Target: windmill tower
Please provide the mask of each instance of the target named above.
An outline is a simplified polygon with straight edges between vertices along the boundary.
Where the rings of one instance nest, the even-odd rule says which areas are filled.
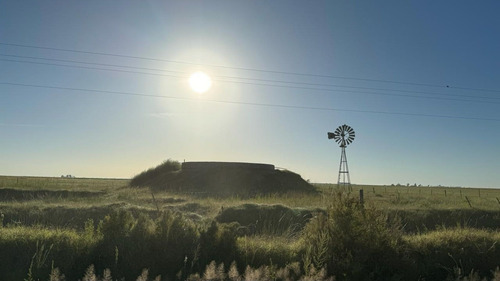
[[[349,173],[346,154],[345,150],[347,145],[353,142],[355,135],[354,130],[349,126],[344,124],[340,126],[336,129],[334,133],[328,132],[328,139],[333,139],[340,145],[341,149],[341,155],[339,171],[338,180],[337,185],[344,190],[351,192],[352,190]]]

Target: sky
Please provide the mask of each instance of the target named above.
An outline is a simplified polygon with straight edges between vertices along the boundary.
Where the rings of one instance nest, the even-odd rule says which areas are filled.
[[[356,130],[356,139],[346,149],[351,183],[356,184],[412,184],[475,187],[500,187],[500,35],[500,2],[496,1],[373,1],[67,1],[26,1],[4,0],[0,2],[0,175],[57,176],[69,174],[81,177],[129,178],[168,159],[183,161],[226,161],[267,163],[296,172],[311,182],[337,183],[341,148],[326,135],[344,123]],[[204,71],[214,80],[209,92],[199,94],[190,89],[187,78],[195,71]]]

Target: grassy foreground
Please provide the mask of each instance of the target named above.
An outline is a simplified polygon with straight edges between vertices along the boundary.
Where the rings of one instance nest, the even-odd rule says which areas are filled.
[[[0,178],[0,209],[2,221],[0,231],[0,276],[6,280],[62,280],[63,273],[66,280],[154,280],[261,280],[326,280],[333,276],[338,280],[479,280],[500,280],[500,273],[496,269],[500,264],[500,190],[434,187],[388,186],[354,186],[351,196],[339,192],[334,185],[316,184],[318,193],[283,193],[241,198],[237,196],[222,197],[212,194],[169,192],[144,188],[130,188],[128,180],[24,177],[4,177]],[[359,189],[364,190],[365,206],[359,205]]]

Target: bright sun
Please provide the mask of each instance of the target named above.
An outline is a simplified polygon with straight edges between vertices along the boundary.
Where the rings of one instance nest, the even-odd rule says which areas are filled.
[[[204,93],[210,89],[212,85],[212,80],[208,75],[203,72],[199,71],[198,71],[190,75],[189,82],[189,84],[192,90],[198,93]]]

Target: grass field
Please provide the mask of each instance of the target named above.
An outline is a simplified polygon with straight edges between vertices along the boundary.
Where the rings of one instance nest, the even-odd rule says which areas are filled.
[[[220,196],[216,194],[171,192],[129,187],[128,179],[97,179],[0,176],[0,209],[2,221],[0,232],[0,248],[1,252],[0,275],[12,280],[46,280],[51,273],[56,276],[55,267],[66,275],[67,280],[81,279],[85,274],[103,276],[107,267],[115,277],[133,281],[146,267],[150,277],[160,275],[172,279],[203,278],[205,273],[229,279],[230,264],[236,261],[239,277],[274,275],[276,280],[292,280],[301,276],[320,280],[334,273],[338,280],[358,280],[360,272],[354,271],[372,260],[352,250],[349,263],[342,267],[330,266],[319,257],[327,252],[334,256],[340,249],[370,249],[374,254],[381,250],[401,268],[410,267],[397,274],[415,274],[427,280],[442,280],[453,277],[457,280],[485,277],[495,279],[495,268],[500,265],[500,190],[492,189],[401,186],[354,186],[348,201],[339,198],[336,184],[314,184],[319,193],[290,193],[258,195],[254,197]],[[341,239],[331,238],[328,242],[317,240],[324,253],[313,249],[305,236],[325,235],[323,228],[315,229],[309,220],[319,223],[322,216],[337,217],[341,213],[350,218],[349,223],[362,222],[353,228],[343,222],[329,227],[332,237],[339,237],[334,227],[340,227],[341,233],[353,231],[353,237],[362,236],[355,233],[377,230],[381,225],[371,225],[374,221],[384,225],[374,236],[392,229],[400,234],[399,239],[390,231],[380,237],[380,246],[368,245],[361,241],[340,243]],[[364,210],[372,210],[386,219],[366,221],[367,211],[357,214],[356,205],[362,188],[364,196]],[[379,268],[365,267],[374,275],[366,280],[384,280],[389,273],[384,271],[374,274]],[[125,265],[140,256],[142,260],[133,266]],[[215,270],[225,262],[225,272]],[[169,244],[170,238],[183,243]],[[95,265],[93,274],[89,268],[91,264]],[[399,222],[386,227],[393,220]],[[162,260],[170,261],[167,266]]]

